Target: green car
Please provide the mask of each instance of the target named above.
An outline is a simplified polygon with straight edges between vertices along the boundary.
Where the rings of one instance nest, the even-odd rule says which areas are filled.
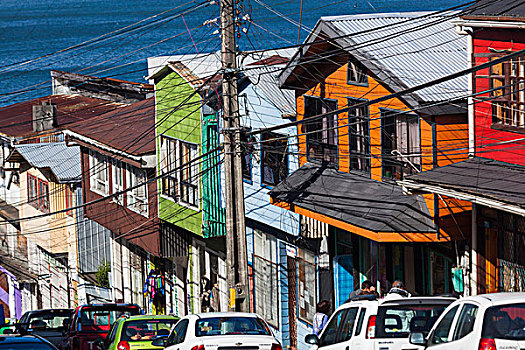
[[[105,340],[96,343],[97,347],[107,350],[122,350],[155,349],[162,349],[162,347],[152,345],[152,341],[160,337],[167,337],[173,325],[177,323],[179,319],[178,317],[162,315],[139,315],[137,316],[124,316],[118,319],[112,326]]]

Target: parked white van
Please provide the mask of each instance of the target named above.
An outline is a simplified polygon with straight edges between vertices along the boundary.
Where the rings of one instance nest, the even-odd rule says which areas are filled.
[[[327,324],[319,336],[308,335],[304,341],[313,345],[312,350],[393,350],[401,350],[403,346],[409,344],[409,333],[414,332],[428,332],[441,314],[456,299],[449,297],[389,297],[381,300],[357,300],[348,302],[339,307],[330,318]],[[416,346],[411,348],[421,348]]]

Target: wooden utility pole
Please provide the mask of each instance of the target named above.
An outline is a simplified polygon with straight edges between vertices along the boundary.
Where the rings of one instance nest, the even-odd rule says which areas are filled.
[[[236,32],[234,0],[221,0],[221,24],[223,91],[224,158],[226,222],[227,283],[230,290],[230,304],[229,309],[233,311],[249,311],[248,280],[247,254],[245,228],[244,196],[242,176],[242,156],[240,128],[240,120],[238,102],[237,77],[236,46],[235,38]]]

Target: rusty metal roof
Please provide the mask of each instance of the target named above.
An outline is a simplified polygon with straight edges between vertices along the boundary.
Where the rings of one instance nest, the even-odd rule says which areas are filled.
[[[66,125],[76,122],[89,119],[116,109],[124,105],[105,100],[85,97],[78,95],[50,95],[47,96],[15,104],[0,108],[0,133],[8,137],[21,137],[36,134],[33,130],[32,120],[33,106],[41,104],[43,102],[50,102],[57,105],[57,117],[58,129],[62,129]]]
[[[155,102],[154,98],[150,98],[92,118],[88,120],[67,126],[70,131],[78,134],[120,151],[139,156],[142,155],[155,152]]]

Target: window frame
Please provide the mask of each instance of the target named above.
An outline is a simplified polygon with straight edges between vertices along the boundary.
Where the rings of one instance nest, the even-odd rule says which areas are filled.
[[[406,111],[387,108],[380,108],[381,130],[381,159],[382,179],[388,181],[399,180],[391,173],[390,177],[386,176],[387,168],[395,169],[399,168],[400,180],[404,179],[404,177],[418,173],[421,169],[422,160],[421,153],[421,121],[419,116],[415,114]],[[399,149],[396,141],[400,138],[398,134],[398,118],[402,116],[405,120],[403,122],[406,126],[406,137],[407,151],[411,150],[404,155]],[[417,122],[416,128],[418,141],[415,147],[410,144],[411,135],[409,118],[414,118]],[[387,141],[387,134],[385,130],[387,126],[394,129],[396,136],[396,140]],[[395,157],[390,153],[394,150],[397,150],[405,156],[404,158],[399,156]],[[388,152],[385,151],[385,146],[388,142],[392,145]],[[406,158],[418,169],[417,171],[403,159]],[[387,119],[394,119],[394,125],[386,124]],[[415,153],[417,155],[410,156],[411,153]],[[407,166],[404,165],[406,162]]]
[[[149,210],[147,178],[147,170],[138,168],[129,164],[126,164],[126,172],[128,181],[127,182],[127,189],[138,185],[140,176],[144,179],[142,185],[135,188],[127,191],[127,203],[126,207],[130,210],[146,217],[148,217]],[[138,202],[143,202],[144,210],[141,211],[137,206]],[[139,191],[143,187],[144,192],[144,196],[140,198]]]
[[[350,56],[348,61],[347,72],[347,84],[352,85],[368,87],[369,86],[368,77],[368,71],[366,67],[358,60],[354,56]],[[354,73],[357,77],[361,76],[361,79],[351,80],[350,77],[352,65],[354,66]]]
[[[114,194],[123,191],[126,187],[125,176],[126,178],[125,169],[122,161],[117,160],[113,158],[111,162],[112,168],[112,186],[111,193]],[[112,200],[116,203],[123,206],[125,205],[124,200],[125,195],[121,194],[117,196],[114,196]],[[117,183],[117,178],[121,178],[121,184]]]
[[[95,151],[90,149],[89,152],[89,164],[90,186],[90,190],[93,192],[106,197],[109,193],[110,182],[109,179],[109,162],[107,156]],[[96,176],[103,173],[105,177],[105,180],[101,180]],[[102,190],[97,187],[97,184],[103,187]]]
[[[339,113],[328,117],[324,117],[313,122],[308,122],[308,119],[317,115],[330,112],[338,109],[338,102],[336,99],[322,98],[318,96],[304,95],[303,100],[304,109],[303,112],[303,133],[305,133],[306,139],[306,152],[307,160],[311,162],[327,162],[337,167],[339,166]],[[307,116],[307,105],[309,100],[312,101],[316,100],[321,102],[319,113],[315,112],[312,116]],[[322,155],[311,155],[310,146],[313,146],[322,150]],[[319,124],[320,123],[322,127],[318,130],[310,130],[310,126]],[[332,127],[329,126],[330,122],[333,123],[334,134],[330,136],[329,132]],[[321,141],[317,139],[312,139],[313,135],[318,134],[319,132]],[[334,109],[329,109],[329,103],[333,103]],[[333,137],[334,143],[329,143]]]
[[[260,149],[261,159],[260,164],[261,184],[265,186],[272,187],[277,185],[287,177],[289,173],[288,139],[286,135],[270,132],[261,133]],[[280,148],[284,145],[283,159],[279,162],[278,160],[274,165],[268,165],[266,159],[268,153],[269,157],[271,155],[279,157],[280,150],[276,152],[275,149],[278,143]],[[273,183],[265,178],[265,168],[269,168],[272,172],[274,179]],[[275,170],[277,170],[277,180],[276,178]],[[264,148],[270,148],[270,151]]]
[[[34,175],[27,173],[27,182],[28,204],[29,204],[36,209],[45,213],[50,213],[50,201],[49,182],[41,179]]]
[[[352,111],[348,111],[348,130],[349,158],[350,171],[351,170],[357,171],[371,175],[371,149],[370,126],[370,115],[369,106],[360,107]],[[357,139],[357,144],[361,143],[361,146],[365,148],[364,153],[357,153],[358,157],[357,160],[364,161],[364,169],[360,169],[360,167],[353,167],[354,160],[353,151],[353,135],[359,135],[359,139]],[[369,100],[351,97],[347,97],[347,107],[361,103],[366,102]],[[361,125],[361,130],[352,131],[353,122],[352,121],[353,118],[362,120],[358,122]],[[363,115],[351,115],[352,112],[358,111],[362,109]],[[366,125],[366,130],[363,131],[367,134],[361,135],[360,132],[364,130],[362,125]]]
[[[525,133],[525,56],[523,55],[488,68],[488,74],[487,78],[490,91],[489,96],[491,100],[492,128],[514,132]],[[509,52],[499,54],[495,53],[489,56],[489,62],[502,57]],[[518,64],[517,74],[513,74],[513,62]],[[517,119],[514,118],[513,111],[517,111]],[[494,71],[499,67],[501,75]],[[494,84],[498,79],[500,84]],[[501,89],[492,90],[501,86]],[[506,116],[505,109],[509,115]],[[504,112],[499,113],[498,109]],[[513,108],[516,104],[518,108]]]
[[[198,144],[164,135],[160,135],[160,147],[161,155],[159,171],[161,177],[160,192],[162,197],[193,210],[199,210],[201,205],[200,194],[200,180],[201,176],[199,168],[200,163],[193,160],[199,157],[200,148]],[[189,197],[192,192],[195,202],[184,200],[184,192],[183,185],[186,189],[191,188],[192,191],[187,191]],[[193,148],[193,151],[183,155],[183,149],[185,145]],[[182,165],[186,163],[185,158],[189,154],[190,158],[187,160],[192,164],[183,167]],[[183,180],[189,175],[190,182]],[[172,192],[167,192],[173,187]]]
[[[241,133],[242,159],[242,170],[243,180],[248,183],[253,184],[253,154],[255,151],[255,146],[258,140],[254,136],[246,134],[248,131]]]
[[[194,159],[198,158],[199,149],[198,144],[193,143],[181,140],[178,140],[180,152],[179,157],[179,203],[193,209],[199,209],[200,205],[200,195],[199,190],[200,176],[198,166],[194,160]],[[195,203],[188,201],[190,200],[184,200],[183,188],[189,189],[191,188]],[[194,151],[187,152],[183,155],[183,146],[194,147]],[[189,173],[189,182],[183,179],[188,176]],[[188,199],[190,198],[190,191],[188,191]],[[183,164],[190,163],[192,164],[183,166]],[[189,157],[187,161],[185,159],[189,154]]]
[[[161,177],[160,193],[162,197],[178,202],[179,191],[178,178],[178,171],[174,170],[178,167],[178,162],[177,158],[178,152],[178,140],[174,138],[164,135],[160,135],[160,150],[161,156],[159,170]],[[171,154],[171,157],[167,156]]]

